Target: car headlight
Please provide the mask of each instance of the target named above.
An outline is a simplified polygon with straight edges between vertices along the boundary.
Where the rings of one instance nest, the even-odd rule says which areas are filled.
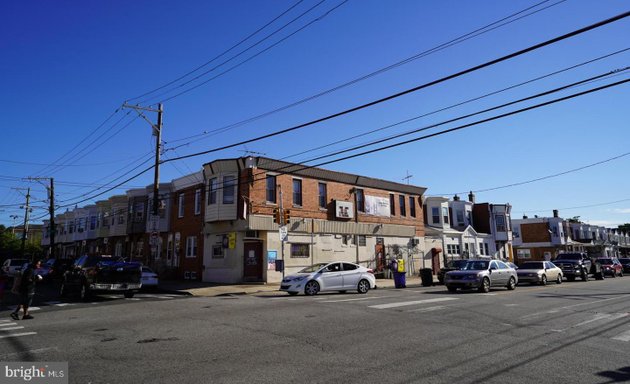
[[[301,276],[297,277],[292,281],[297,282],[304,280],[307,277],[305,276]]]

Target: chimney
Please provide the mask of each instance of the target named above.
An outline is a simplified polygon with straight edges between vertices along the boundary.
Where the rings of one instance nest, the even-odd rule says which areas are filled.
[[[553,216],[554,218],[558,218],[559,217],[559,213],[557,209],[554,209],[553,212]]]
[[[453,201],[460,201],[460,198],[456,193],[453,198]]]
[[[475,196],[471,190],[468,196],[469,202],[475,203]]]
[[[523,215],[523,219],[528,219],[528,216],[527,215]]]

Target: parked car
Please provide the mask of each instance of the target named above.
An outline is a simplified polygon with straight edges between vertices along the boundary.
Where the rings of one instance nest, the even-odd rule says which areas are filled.
[[[481,292],[488,293],[491,287],[503,286],[510,290],[514,290],[518,281],[518,276],[516,270],[510,267],[504,262],[497,260],[468,260],[465,266],[460,270],[447,272],[445,276],[445,284],[449,292],[455,292],[458,288],[465,289],[477,289]]]
[[[26,259],[16,258],[13,259],[8,259],[3,263],[2,268],[5,274],[10,277],[14,277],[22,270],[23,266],[30,261]]]
[[[546,285],[548,281],[554,281],[558,284],[561,284],[563,280],[563,271],[551,262],[547,261],[528,261],[523,263],[522,263],[517,272],[519,284],[526,282],[533,284],[537,284]]]
[[[515,263],[511,262],[506,262],[507,265],[512,268],[516,270],[520,269],[519,268]]]
[[[159,281],[158,279],[158,275],[147,266],[142,266],[141,276],[142,286],[141,288],[146,289],[157,289]]]
[[[624,273],[630,273],[630,258],[620,258],[618,259],[621,264],[622,264]]]
[[[567,279],[569,281],[573,281],[577,278],[581,278],[583,282],[588,280],[591,274],[595,279],[600,280],[604,278],[602,267],[596,258],[592,260],[587,254],[576,252],[567,252],[565,253],[560,253],[553,262],[557,266],[562,270],[563,274]]]
[[[438,271],[437,276],[438,279],[440,284],[444,284],[444,275],[448,272],[454,270],[458,270],[465,266],[468,260],[464,259],[460,260],[451,260],[447,262],[445,266]]]
[[[319,292],[328,291],[338,291],[344,293],[349,290],[357,290],[360,294],[365,294],[371,289],[376,288],[376,280],[372,270],[356,264],[347,262],[333,262],[331,263],[319,263],[301,270],[295,274],[287,276],[282,280],[280,290],[288,293],[291,295],[296,295],[301,292],[307,295],[315,295]]]
[[[60,296],[65,296],[71,291],[78,291],[81,299],[87,299],[93,293],[122,293],[127,298],[131,298],[141,287],[141,264],[137,262],[125,262],[120,258],[115,258],[109,255],[95,256],[90,256],[86,255],[79,258],[69,270],[65,272],[60,291]]]
[[[621,263],[615,258],[599,258],[598,260],[602,267],[604,275],[615,277],[619,276],[622,277],[623,275],[623,267]]]

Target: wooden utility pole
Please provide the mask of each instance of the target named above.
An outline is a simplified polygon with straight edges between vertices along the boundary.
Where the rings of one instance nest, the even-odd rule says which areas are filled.
[[[49,225],[50,247],[50,258],[53,259],[55,258],[55,237],[56,233],[55,220],[54,221],[55,216],[54,193],[54,180],[51,176],[50,180],[50,184],[49,191],[50,195],[49,202],[49,208],[50,220]]]
[[[21,255],[24,259],[25,255],[25,243],[28,230],[29,213],[30,209],[29,205],[30,201],[30,188],[28,188],[27,191],[26,199],[26,203],[24,207],[25,211],[24,216],[24,220],[22,236],[21,247]]]

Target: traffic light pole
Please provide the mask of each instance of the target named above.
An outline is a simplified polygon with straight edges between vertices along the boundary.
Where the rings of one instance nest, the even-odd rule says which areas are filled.
[[[285,225],[284,221],[283,206],[283,195],[281,187],[281,185],[278,185],[279,193],[279,198],[280,200],[279,205],[280,221],[279,225],[283,226]],[[284,238],[281,238],[281,255],[283,267],[282,270],[282,280],[284,280],[285,276],[285,271],[286,267],[285,262],[285,249],[284,251],[285,246],[285,242]]]

